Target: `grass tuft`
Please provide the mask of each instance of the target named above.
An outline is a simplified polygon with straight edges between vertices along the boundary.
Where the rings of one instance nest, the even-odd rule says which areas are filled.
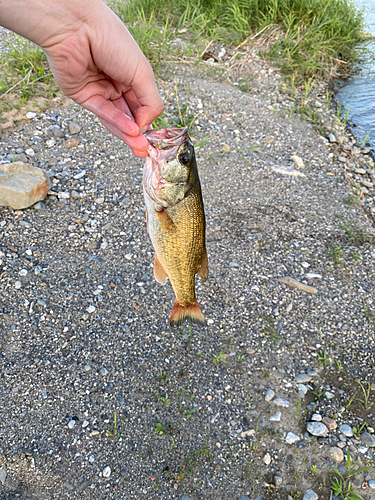
[[[128,27],[150,61],[158,68],[171,47],[171,41],[184,31],[193,42],[202,37],[215,41],[227,43],[239,43],[271,26],[278,26],[280,30],[274,30],[275,38],[269,49],[269,56],[279,61],[284,72],[290,75],[296,75],[299,80],[330,76],[334,73],[346,73],[362,54],[357,45],[366,40],[364,32],[365,22],[364,13],[358,10],[352,0],[199,0],[195,2],[188,0],[135,0],[131,2],[117,0],[111,6]]]

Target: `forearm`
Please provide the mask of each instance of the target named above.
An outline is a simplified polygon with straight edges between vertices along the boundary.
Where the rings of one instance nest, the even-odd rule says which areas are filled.
[[[43,49],[60,42],[63,39],[87,25],[94,16],[100,18],[102,10],[108,9],[101,0],[0,0],[0,25],[11,30],[41,46]]]

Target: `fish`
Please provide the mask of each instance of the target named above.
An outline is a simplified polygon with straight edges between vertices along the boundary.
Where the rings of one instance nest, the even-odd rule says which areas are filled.
[[[143,171],[143,187],[146,210],[146,219],[147,229],[155,252],[154,261],[154,278],[163,285],[169,279],[175,294],[175,301],[170,317],[170,326],[180,326],[186,320],[198,325],[206,325],[206,320],[197,301],[195,293],[195,274],[205,281],[208,275],[208,260],[205,241],[205,217],[203,201],[194,148],[186,128],[172,128],[170,129],[152,129],[145,132],[145,136],[149,142],[148,152]]]

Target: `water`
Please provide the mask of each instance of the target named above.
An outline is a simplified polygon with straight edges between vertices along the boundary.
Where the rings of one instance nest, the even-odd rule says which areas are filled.
[[[361,72],[347,80],[344,85],[335,96],[344,110],[350,109],[348,115],[353,134],[354,134],[360,144],[366,138],[366,146],[373,152],[375,152],[375,62],[373,57],[369,57],[364,64]],[[375,36],[375,0],[357,0],[356,3],[359,9],[365,8],[367,26],[366,30]],[[373,56],[375,53],[375,40],[368,46]],[[342,114],[345,114],[343,110]]]

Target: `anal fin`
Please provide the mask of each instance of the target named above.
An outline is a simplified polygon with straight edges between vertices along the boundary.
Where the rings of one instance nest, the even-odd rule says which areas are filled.
[[[165,286],[167,279],[168,276],[161,264],[155,252],[154,263],[154,276],[156,281]]]
[[[208,274],[208,261],[207,252],[205,248],[204,251],[202,258],[201,264],[197,272],[198,276],[203,280],[205,280],[207,278]]]

